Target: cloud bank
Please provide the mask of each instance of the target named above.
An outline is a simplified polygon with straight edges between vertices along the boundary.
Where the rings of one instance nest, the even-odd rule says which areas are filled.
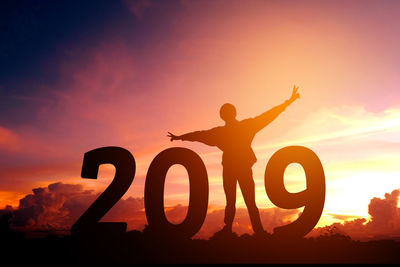
[[[86,190],[83,185],[75,184],[54,183],[47,186],[33,189],[33,193],[27,195],[20,200],[19,208],[12,211],[11,226],[27,230],[69,230],[72,225],[100,194],[90,190]],[[396,238],[400,236],[400,210],[397,206],[400,194],[400,190],[396,189],[390,193],[385,194],[384,198],[371,198],[368,208],[370,219],[358,218],[314,229],[308,236],[313,237],[333,232],[347,235],[356,240],[362,240],[388,238]],[[102,221],[123,221],[128,223],[128,230],[142,230],[147,223],[144,208],[144,198],[129,197],[121,200],[105,215]],[[289,223],[297,218],[299,210],[287,210],[276,208],[269,208],[260,210],[260,214],[264,227],[268,232],[272,232],[275,227]],[[205,222],[195,238],[207,239],[223,227],[224,209],[220,207],[210,207]],[[251,225],[246,208],[237,208],[233,230],[239,234],[252,233]],[[173,223],[179,223],[186,217],[187,206],[177,205],[166,209],[166,216]],[[344,219],[352,219],[345,215]]]
[[[360,240],[394,238],[396,239],[400,237],[400,208],[398,208],[398,203],[400,192],[399,188],[390,193],[386,193],[383,199],[375,197],[371,199],[367,209],[370,216],[369,220],[362,218],[358,218],[353,220],[345,221],[342,223],[335,223],[331,225],[314,229],[310,234],[310,236],[317,236],[329,232],[333,232],[348,235],[353,239]]]
[[[27,195],[20,200],[19,208],[13,211],[13,215],[11,221],[12,226],[22,229],[29,230],[69,230],[72,225],[95,200],[100,195],[90,190],[86,190],[81,184],[74,184],[54,183],[47,186],[33,189],[33,193]],[[125,199],[121,199],[104,217],[101,221],[123,221],[128,223],[128,230],[136,229],[141,231],[147,223],[144,208],[144,198],[138,198],[130,197]],[[298,210],[281,210],[277,208],[271,209],[260,209],[260,215],[266,229],[270,231],[278,225],[283,225],[297,216]],[[218,208],[210,208],[207,216],[202,228],[196,236],[198,238],[207,238],[223,227],[224,209]],[[239,207],[236,212],[234,231],[239,234],[250,233],[252,232],[248,215],[247,210]],[[185,218],[187,211],[187,206],[177,205],[166,209],[166,216],[173,223],[179,223]]]
[[[28,230],[49,230],[53,229],[64,230],[70,229],[72,225],[95,200],[101,193],[96,193],[91,190],[85,190],[83,186],[79,184],[72,184],[54,183],[44,187],[33,189],[33,194],[29,194],[20,200],[19,208],[13,212],[13,216],[11,222],[12,226],[24,228]],[[117,221],[124,220],[135,226],[144,226],[144,211],[143,213],[144,202],[143,198],[138,198],[128,197],[130,198],[120,200],[103,218],[104,221]]]

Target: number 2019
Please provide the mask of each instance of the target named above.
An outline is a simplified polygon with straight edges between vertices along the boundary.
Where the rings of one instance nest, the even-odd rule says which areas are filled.
[[[192,150],[180,147],[173,147],[160,152],[151,163],[146,176],[144,200],[145,204],[145,212],[149,227],[153,232],[161,235],[165,234],[177,236],[184,238],[191,238],[199,231],[205,219],[207,213],[209,188],[207,170],[201,158]],[[302,146],[287,146],[275,152],[268,162],[265,171],[265,190],[272,203],[283,209],[295,209],[305,207],[298,219],[288,224],[274,229],[274,235],[284,237],[303,237],[313,229],[319,220],[323,210],[325,198],[325,179],[323,167],[317,155],[311,150]],[[72,235],[83,235],[89,233],[109,231],[113,233],[122,233],[126,231],[127,224],[123,222],[98,222],[127,191],[134,179],[136,168],[135,159],[129,151],[120,147],[101,147],[85,153],[82,166],[81,178],[97,179],[98,169],[101,164],[113,164],[115,168],[115,175],[113,181],[106,189],[72,226]],[[177,163],[184,166],[188,173],[190,191],[188,210],[185,218],[180,224],[171,224],[165,216],[164,203],[164,188],[166,176],[169,168]],[[306,190],[294,193],[288,192],[284,184],[284,173],[287,166],[292,163],[298,163],[304,168],[306,179]]]

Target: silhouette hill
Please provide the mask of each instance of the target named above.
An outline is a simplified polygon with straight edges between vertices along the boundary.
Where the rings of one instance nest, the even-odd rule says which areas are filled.
[[[273,236],[242,235],[219,233],[208,240],[190,239],[181,238],[166,235],[162,237],[155,235],[147,228],[142,231],[132,231],[119,235],[98,235],[88,239],[73,238],[69,236],[57,236],[49,232],[43,237],[30,238],[22,233],[16,232],[8,226],[9,215],[5,214],[0,217],[1,249],[3,259],[8,258],[14,263],[30,264],[35,263],[119,263],[400,263],[400,243],[393,240],[386,240],[363,242],[351,240],[348,236],[332,233],[328,233],[317,238],[278,239]]]

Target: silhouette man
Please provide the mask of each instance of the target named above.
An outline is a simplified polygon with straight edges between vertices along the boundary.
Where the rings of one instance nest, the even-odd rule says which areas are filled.
[[[223,151],[222,159],[223,171],[223,186],[226,197],[226,204],[224,221],[225,225],[221,232],[225,232],[232,233],[232,226],[235,214],[236,194],[236,185],[238,181],[246,205],[248,210],[253,230],[257,234],[265,234],[260,218],[258,209],[255,200],[255,186],[252,174],[252,167],[257,160],[251,146],[254,136],[262,129],[270,123],[292,103],[299,98],[298,87],[294,86],[291,97],[283,103],[269,110],[254,118],[245,119],[240,121],[236,120],[236,109],[232,104],[228,103],[221,106],[220,113],[220,117],[225,121],[225,125],[202,131],[197,131],[188,133],[178,136],[168,132],[171,141],[177,140],[188,141],[195,141],[203,143],[210,146],[216,146]]]

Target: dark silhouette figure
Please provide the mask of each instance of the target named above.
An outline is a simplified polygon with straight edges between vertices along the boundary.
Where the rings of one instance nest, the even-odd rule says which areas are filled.
[[[254,136],[262,129],[270,123],[292,103],[299,98],[298,87],[294,86],[291,97],[283,103],[269,110],[254,118],[245,119],[240,121],[236,120],[236,109],[232,104],[228,103],[221,106],[220,113],[220,117],[225,121],[225,125],[202,131],[197,131],[188,133],[178,136],[168,132],[171,141],[177,140],[188,141],[195,141],[203,143],[210,146],[216,146],[223,151],[222,159],[223,171],[223,185],[226,196],[226,204],[224,221],[225,225],[221,232],[232,233],[232,226],[235,214],[236,194],[236,184],[239,183],[249,214],[253,229],[256,234],[265,234],[260,218],[258,209],[255,200],[255,186],[252,174],[252,167],[257,160],[251,146]]]

